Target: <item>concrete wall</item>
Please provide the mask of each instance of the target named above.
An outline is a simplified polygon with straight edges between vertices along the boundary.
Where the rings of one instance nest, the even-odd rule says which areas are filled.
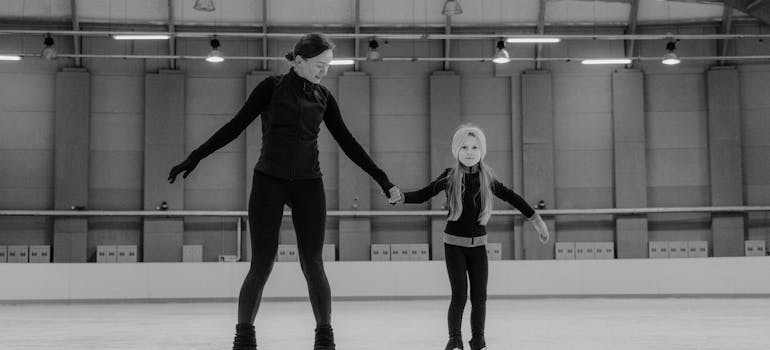
[[[668,68],[657,62],[646,61],[636,67],[643,73],[646,184],[648,206],[711,206],[707,71],[713,62],[691,62]],[[552,62],[541,67],[552,76],[553,110],[553,203],[546,203],[549,209],[614,207],[616,198],[613,120],[613,67],[585,67],[576,62]],[[83,64],[91,75],[89,209],[122,210],[143,209],[145,75],[167,67],[166,60],[129,60],[83,59]],[[54,189],[54,75],[72,60],[47,61],[27,59],[0,65],[0,209],[52,209]],[[440,166],[431,159],[430,78],[443,64],[435,62],[362,62],[360,68],[370,79],[370,155],[404,191],[427,185]],[[512,63],[502,66],[479,62],[452,62],[450,69],[460,77],[460,122],[474,122],[486,130],[489,150],[487,161],[495,170],[499,180],[524,195],[524,168],[522,124],[522,73],[535,67],[532,63]],[[262,67],[257,61],[228,61],[220,65],[188,60],[177,65],[185,77],[185,153],[189,153],[235,113],[245,99],[246,76]],[[740,126],[744,205],[770,205],[770,173],[766,156],[770,150],[768,109],[770,68],[766,65],[745,63],[738,66]],[[184,204],[182,209],[221,210],[246,210],[244,197],[254,164],[247,161],[247,139],[243,136],[203,161],[184,183]],[[710,214],[661,214],[647,216],[649,240],[714,240]],[[212,261],[220,254],[235,254],[235,221],[219,219],[185,219],[184,244],[204,244],[204,261]],[[428,218],[379,217],[371,219],[371,243],[429,243],[432,226]],[[141,244],[141,220],[130,218],[88,218],[87,258],[92,261],[96,244]],[[613,241],[617,225],[611,216],[555,217],[555,236],[558,241]],[[52,221],[44,218],[4,218],[0,218],[0,244],[52,244]],[[329,210],[340,209],[339,149],[324,127],[318,142]],[[522,258],[529,223],[496,216],[488,226],[492,242],[503,242],[503,259]],[[623,55],[622,43],[613,41],[575,41],[544,47],[544,56],[586,56]],[[105,53],[165,54],[169,48],[163,43],[117,42],[104,38],[85,38],[84,52]],[[381,41],[381,53],[394,56],[440,56],[444,51],[439,41]],[[464,40],[451,42],[453,55],[464,56],[493,55],[495,42]],[[770,240],[770,213],[748,214],[744,227],[749,238]],[[222,40],[222,49],[229,55],[261,55],[261,41]],[[679,43],[678,52],[688,55],[714,55],[715,44],[702,40]],[[178,54],[199,54],[209,49],[207,40],[191,39],[178,42]],[[38,50],[39,37],[4,37],[1,46]],[[370,186],[371,207],[375,210],[404,209],[388,205],[377,186]],[[323,83],[337,96],[340,75],[352,67],[334,67]],[[651,56],[663,51],[660,42],[637,42],[641,56]],[[339,244],[338,219],[328,218],[326,242]],[[768,44],[735,42],[734,53],[754,53]],[[296,242],[290,219],[284,220],[280,243]],[[270,40],[269,54],[287,51],[293,43],[288,40]],[[513,56],[532,57],[534,45],[509,47]],[[351,56],[353,42],[338,41],[337,56]],[[286,64],[272,60],[268,68],[273,74],[286,72]],[[427,209],[429,204],[407,206],[406,209]],[[510,209],[498,199],[496,209]],[[67,51],[68,40],[56,40]],[[540,198],[526,198],[533,206]],[[709,28],[688,30],[707,33]],[[737,27],[738,32],[757,29]]]

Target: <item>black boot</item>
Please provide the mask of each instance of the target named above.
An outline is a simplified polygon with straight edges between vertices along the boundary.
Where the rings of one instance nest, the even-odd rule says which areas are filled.
[[[445,348],[445,350],[462,350],[464,349],[461,336],[459,335],[453,335],[455,336],[450,336],[449,340]]]
[[[233,344],[233,350],[257,350],[257,345],[255,337],[255,330],[253,324],[242,323],[236,324],[236,331],[235,338]]]
[[[469,346],[471,350],[486,350],[486,345],[485,340],[483,335],[479,336],[474,336],[469,342]]]
[[[334,341],[333,330],[330,325],[324,325],[318,326],[315,330],[315,335],[314,350],[335,350],[335,345]]]

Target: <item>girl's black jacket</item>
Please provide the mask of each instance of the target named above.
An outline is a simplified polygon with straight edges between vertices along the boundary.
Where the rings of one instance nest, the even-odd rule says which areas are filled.
[[[445,232],[454,236],[475,237],[486,235],[486,228],[477,221],[481,210],[481,200],[479,191],[480,185],[479,171],[475,173],[466,173],[463,178],[463,187],[462,200],[463,210],[458,220],[454,221],[447,220]],[[404,193],[404,203],[421,203],[426,201],[443,191],[447,190],[448,177],[452,168],[447,168],[438,178],[425,187],[416,191]],[[491,186],[492,193],[512,205],[528,218],[532,217],[535,213],[534,209],[520,196],[495,179]]]

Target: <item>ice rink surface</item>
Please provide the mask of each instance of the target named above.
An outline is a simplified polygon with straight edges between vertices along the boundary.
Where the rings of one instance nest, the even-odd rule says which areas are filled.
[[[564,350],[677,349],[754,350],[770,348],[770,298],[560,298],[556,299],[490,299],[488,303],[486,333],[488,349]],[[232,302],[210,303],[131,303],[101,304],[0,304],[0,350],[27,349],[162,349],[166,350],[231,349],[237,305]],[[447,300],[353,301],[333,301],[333,319],[337,346],[339,350],[443,349],[447,339],[446,320]],[[263,303],[256,321],[259,350],[312,350],[314,321],[308,301],[272,301]],[[466,348],[470,333],[468,321],[470,302],[467,303],[463,331]]]

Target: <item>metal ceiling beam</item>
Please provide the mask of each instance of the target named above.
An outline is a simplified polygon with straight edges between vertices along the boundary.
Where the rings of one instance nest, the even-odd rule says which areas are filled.
[[[628,34],[635,35],[637,32],[638,12],[639,6],[639,0],[631,0],[630,4],[629,19]],[[627,57],[635,57],[635,39],[628,40],[627,51]],[[631,66],[632,68],[636,62],[632,61]]]
[[[749,3],[746,7],[747,10],[751,10],[755,7],[763,2],[765,0],[753,0],[753,1]]]
[[[90,58],[113,59],[177,59],[204,60],[207,56],[191,55],[178,55],[174,56],[164,55],[109,54],[82,54],[78,55],[70,54],[60,54],[56,57],[63,58]],[[415,62],[419,61],[434,62],[448,61],[457,62],[491,62],[492,58],[488,56],[482,57],[418,57],[411,56],[407,57],[383,57],[382,61],[400,61]],[[770,55],[749,55],[747,56],[680,56],[680,59],[688,61],[716,61],[720,60],[741,61],[759,61],[766,62],[770,61]],[[542,61],[547,62],[574,62],[589,58],[590,57],[543,57],[539,58],[529,57],[511,57],[510,60],[520,62]],[[260,60],[283,61],[286,57],[280,56],[271,57],[261,56],[227,56],[227,61],[248,60]],[[662,59],[658,56],[649,56],[647,57],[631,57],[631,59],[643,61],[659,61]],[[39,53],[19,53],[20,56],[38,59]],[[359,60],[361,61],[366,59],[366,57],[339,57],[345,59]]]
[[[532,34],[512,34],[498,33],[494,34],[484,33],[451,33],[447,34],[439,33],[381,33],[377,32],[359,33],[332,33],[326,32],[327,36],[334,39],[367,39],[371,37],[394,40],[446,40],[450,39],[467,40],[483,40],[496,39],[500,37],[511,38],[556,37],[566,40],[661,40],[671,38],[685,40],[749,39],[770,38],[770,33],[692,34],[600,34],[560,34],[556,33],[544,35]],[[164,34],[181,38],[207,38],[214,35],[219,37],[242,38],[296,39],[302,36],[304,32],[291,33],[281,32],[274,32],[264,33],[251,31],[235,32],[216,32],[212,31],[200,32],[183,32],[178,30],[173,33],[165,31],[127,31],[105,30],[8,30],[0,29],[0,35],[44,35],[49,33],[53,35],[71,36],[106,37],[118,34]]]
[[[449,35],[451,35],[451,16],[447,15],[445,17],[445,37],[443,41],[444,43],[444,58],[450,58],[450,39]],[[448,71],[451,69],[450,60],[445,60],[443,64],[443,70]]]
[[[262,7],[263,11],[262,16],[262,33],[267,34],[268,32],[268,0],[262,0]],[[262,39],[262,56],[268,56],[268,38],[266,34]],[[262,64],[262,70],[267,72],[268,68],[268,61],[263,59]]]
[[[354,0],[355,21],[354,34],[360,34],[360,21],[361,23],[360,14],[360,0]],[[359,58],[360,50],[360,39],[356,38],[354,41],[354,56]],[[354,67],[354,71],[359,71],[359,62],[355,60]]]
[[[770,8],[769,3],[765,0],[667,0],[674,2],[708,4],[708,5],[723,4],[729,6],[763,22],[765,24],[770,25]],[[604,2],[616,2],[627,3],[633,0],[598,0]],[[578,1],[595,1],[593,0],[575,0]]]
[[[760,0],[723,0],[724,6],[733,8],[747,14],[748,15],[759,20],[765,24],[770,26],[770,7],[768,2]],[[733,22],[736,19],[732,19]]]
[[[0,15],[0,22],[3,29],[31,29],[72,28],[71,17],[64,18],[32,17],[12,17]],[[167,27],[168,21],[143,20],[112,22],[108,20],[93,19],[86,21],[79,20],[81,28],[123,28],[134,30],[141,28],[162,30]],[[499,32],[511,30],[522,30],[533,31],[537,30],[537,21],[530,22],[473,24],[452,23],[453,31],[476,32]],[[201,28],[215,28],[219,31],[260,31],[264,24],[243,23],[196,22],[187,20],[182,23],[176,23],[175,27],[179,32],[201,30]],[[277,32],[306,32],[311,31],[334,32],[350,32],[354,26],[350,23],[330,23],[316,25],[307,23],[288,23],[280,25],[271,25],[270,29]],[[444,29],[445,23],[399,24],[381,24],[361,23],[360,27],[369,31],[392,32],[421,32]],[[597,23],[581,21],[572,22],[545,23],[551,32],[564,29],[584,28],[597,29],[622,29],[628,25],[627,21],[612,21]],[[720,25],[721,18],[715,18],[656,20],[650,20],[638,21],[638,26],[650,27],[655,26],[701,26]],[[763,22],[761,20],[747,16],[733,18],[733,23],[754,24]],[[770,5],[769,1],[755,8],[759,9]]]
[[[720,27],[720,34],[729,34],[731,30],[731,24],[732,14],[734,7],[735,0],[724,0],[722,21],[722,25]],[[723,56],[727,55],[727,52],[729,43],[729,39],[722,39],[718,40],[717,55],[719,56]],[[719,65],[724,65],[725,61],[720,59]]]
[[[79,20],[77,13],[77,0],[71,0],[71,11],[72,27],[73,31],[80,31],[80,27]],[[78,55],[82,53],[81,46],[81,36],[73,36],[73,45],[74,53]],[[74,62],[76,67],[82,67],[81,57],[76,57]]]
[[[175,33],[175,24],[173,14],[174,16],[173,7],[173,0],[167,0],[168,16],[168,29],[170,33]],[[172,35],[169,40],[169,53],[172,57],[176,55],[176,37]],[[169,68],[173,70],[176,69],[176,59],[171,58],[173,59],[169,59]]]
[[[544,34],[546,5],[547,0],[539,0],[539,4],[537,28],[537,33],[541,35]],[[536,49],[535,57],[537,58],[541,57],[543,44],[537,44]],[[541,67],[541,61],[535,61],[535,69],[540,71]]]

